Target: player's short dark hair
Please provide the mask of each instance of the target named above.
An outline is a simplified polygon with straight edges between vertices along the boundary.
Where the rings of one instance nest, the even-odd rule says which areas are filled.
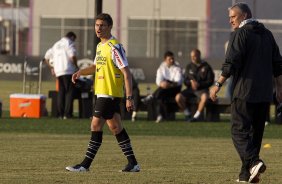
[[[71,31],[69,32],[65,35],[67,38],[74,40],[73,41],[77,38],[75,37],[77,37],[75,33]]]
[[[98,20],[102,20],[107,22],[109,26],[112,26],[113,24],[113,20],[111,16],[109,14],[105,13],[102,13],[98,15],[95,17],[95,23],[97,19]]]
[[[174,57],[174,56],[173,52],[169,51],[166,51],[164,54],[164,58],[169,57]]]
[[[236,3],[229,8],[229,10],[234,8],[237,7],[243,12],[241,13],[246,13],[247,15],[246,19],[247,17],[247,19],[252,18],[252,13],[247,3],[241,2],[237,2],[239,3]]]
[[[199,56],[201,56],[201,51],[199,49],[195,48],[191,50],[191,53],[194,52]]]

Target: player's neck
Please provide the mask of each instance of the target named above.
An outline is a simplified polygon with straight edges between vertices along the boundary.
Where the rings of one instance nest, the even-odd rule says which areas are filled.
[[[109,35],[108,35],[105,37],[101,38],[101,43],[103,44],[107,42],[112,36],[110,33]]]

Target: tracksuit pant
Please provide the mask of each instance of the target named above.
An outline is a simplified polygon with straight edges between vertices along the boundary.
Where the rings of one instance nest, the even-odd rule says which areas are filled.
[[[73,75],[64,75],[58,77],[59,83],[59,87],[57,105],[60,118],[65,116],[68,118],[72,117],[73,106],[74,92],[74,85],[71,80],[72,76]]]
[[[231,130],[233,143],[240,157],[242,162],[242,166],[241,171],[239,177],[240,179],[244,179],[249,178],[249,170],[252,163],[258,160],[264,131],[266,117],[267,117],[269,102],[255,103],[250,103],[239,99],[235,99],[231,105],[231,112],[232,116],[231,121],[232,125]]]

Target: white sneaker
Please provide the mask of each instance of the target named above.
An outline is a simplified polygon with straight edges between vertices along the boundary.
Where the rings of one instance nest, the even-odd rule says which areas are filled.
[[[73,172],[86,172],[90,170],[87,168],[85,168],[79,164],[78,165],[72,166],[68,166],[67,165],[66,170]]]
[[[139,172],[140,171],[140,167],[137,163],[136,165],[135,165],[130,164],[126,165],[124,169],[120,171],[123,172]]]
[[[156,121],[154,122],[159,123],[161,122],[163,118],[162,115],[158,115]]]
[[[257,163],[253,165],[250,170],[250,175],[251,173],[249,180],[250,183],[253,183],[255,179],[256,180],[259,176],[260,174],[265,172],[266,168],[265,164],[261,161],[260,160],[256,162]]]
[[[240,183],[238,182],[244,183],[248,183],[248,181],[244,181],[237,179],[236,182],[237,182]]]
[[[136,121],[137,112],[135,111],[133,111],[132,114],[131,121],[134,122]]]
[[[141,99],[141,102],[145,104],[149,104],[147,103],[150,102],[153,98],[153,94],[152,96],[151,94]]]

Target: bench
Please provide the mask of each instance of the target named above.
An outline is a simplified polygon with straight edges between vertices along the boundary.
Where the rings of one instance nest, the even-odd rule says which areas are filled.
[[[223,97],[219,98],[214,102],[210,99],[207,102],[205,108],[206,121],[212,122],[216,122],[220,121],[220,114],[223,113],[230,113],[231,111],[231,100],[228,98],[221,98]]]
[[[218,100],[214,102],[209,99],[206,104],[204,112],[200,118],[203,121],[213,122],[217,122],[220,121],[220,114],[223,113],[230,113],[230,99],[224,98],[218,98]],[[146,111],[147,113],[147,120],[156,120],[157,115],[156,112],[156,103],[155,101],[151,101],[146,105],[141,102],[139,104],[138,111]],[[166,119],[169,120],[175,120],[175,113],[180,111],[179,110],[179,109],[174,98],[170,98],[172,99],[167,99],[166,103],[168,108],[166,109],[167,113],[167,115]],[[198,105],[199,99],[195,98],[191,98],[187,100],[187,105],[192,114],[196,112]],[[123,116],[122,114],[123,119],[130,119],[130,113],[122,112]],[[144,98],[146,96],[141,96],[140,99]]]

